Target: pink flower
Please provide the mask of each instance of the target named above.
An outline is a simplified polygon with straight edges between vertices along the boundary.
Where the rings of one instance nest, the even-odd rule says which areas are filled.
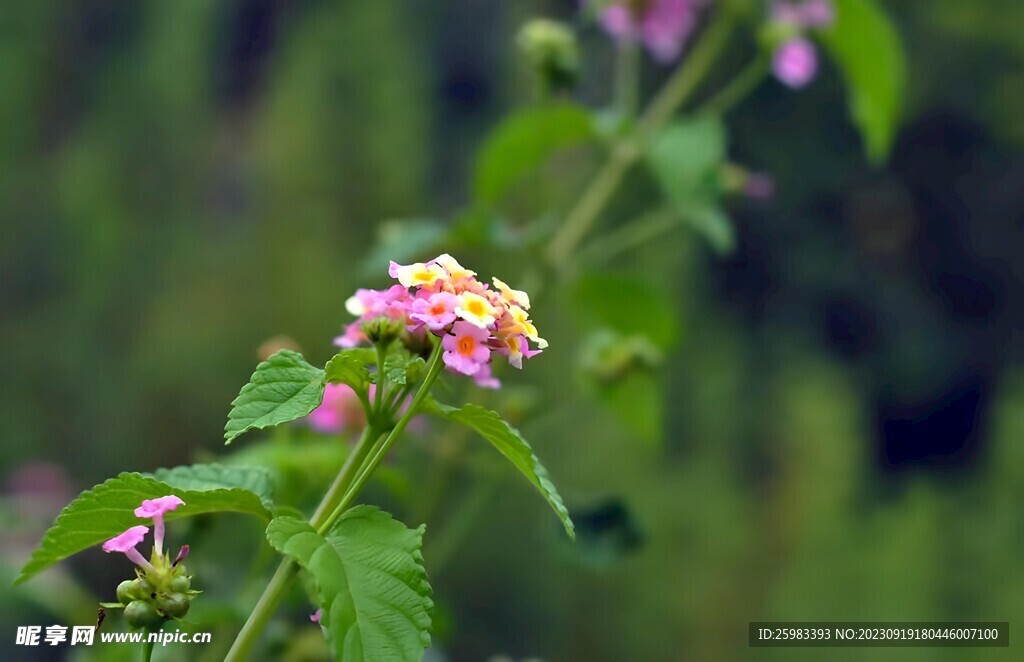
[[[310,615],[310,621],[319,624],[321,623],[322,615],[322,609],[317,609],[314,613]]]
[[[744,194],[749,198],[756,200],[768,200],[775,196],[775,184],[773,179],[769,175],[758,173],[750,173],[746,178],[743,187]]]
[[[638,3],[626,0],[610,4],[600,13],[600,20],[605,30],[616,39],[640,39],[655,59],[664,63],[677,59],[696,25],[699,11],[706,2],[702,0],[649,0],[643,8],[637,9]]]
[[[348,385],[328,383],[325,388],[322,403],[306,417],[306,421],[315,431],[326,434],[333,434],[342,432],[346,426],[357,424],[361,426],[363,422],[361,404],[357,395]]]
[[[428,298],[418,298],[413,301],[411,308],[410,319],[424,324],[433,331],[438,331],[453,323],[457,319],[455,310],[459,303],[459,298],[450,293],[442,291],[431,294]]]
[[[522,369],[522,359],[531,357],[541,353],[543,350],[530,350],[527,338],[522,335],[509,335],[504,341],[497,351],[502,354],[508,356],[510,365],[518,369]]]
[[[835,20],[835,11],[831,0],[805,0],[801,2],[795,2],[779,1],[774,3],[772,7],[772,20],[802,29],[811,28],[822,28],[830,26]]]
[[[499,389],[502,383],[496,378],[493,375],[490,363],[483,363],[480,368],[473,376],[473,380],[478,387],[492,389]]]
[[[153,518],[154,530],[154,547],[158,554],[162,554],[162,548],[164,536],[164,523],[163,516],[167,513],[186,503],[175,495],[168,495],[157,499],[145,500],[134,512],[137,518]]]
[[[125,554],[128,559],[132,561],[137,565],[147,570],[153,570],[153,566],[139,553],[136,547],[142,541],[149,530],[147,526],[139,525],[130,528],[118,535],[104,542],[102,546],[103,551],[108,553],[115,552],[120,552]]]
[[[444,335],[442,342],[444,351],[442,359],[449,370],[469,376],[476,374],[489,359],[490,351],[486,343],[490,335],[490,331],[464,321],[457,321],[453,326],[451,334]]]
[[[805,38],[797,37],[782,44],[773,54],[772,69],[775,76],[779,81],[791,88],[796,89],[802,88],[812,81],[816,75],[818,67],[817,55],[814,46]]]

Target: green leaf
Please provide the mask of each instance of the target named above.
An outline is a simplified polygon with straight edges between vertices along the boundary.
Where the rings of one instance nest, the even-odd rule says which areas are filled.
[[[433,402],[429,411],[434,412],[448,419],[465,425],[478,432],[509,460],[528,479],[547,501],[561,521],[569,537],[575,537],[574,525],[562,500],[550,478],[529,444],[518,431],[502,419],[499,414],[476,405],[468,404],[460,409]]]
[[[589,328],[610,328],[626,336],[639,335],[646,337],[656,346],[665,351],[678,341],[680,324],[676,308],[668,293],[652,283],[630,277],[611,274],[592,274],[580,278],[571,289],[571,300],[575,307],[574,313],[581,323]]]
[[[873,0],[835,0],[837,21],[832,29],[822,32],[822,41],[843,73],[848,90],[850,113],[864,140],[866,154],[872,163],[879,164],[887,158],[894,140],[901,110],[902,96],[906,82],[906,62],[899,34],[881,7]]]
[[[198,483],[194,482],[195,489],[181,489],[138,473],[123,473],[118,476],[83,492],[62,511],[22,570],[17,582],[23,581],[64,558],[98,544],[142,522],[132,511],[144,501],[174,493],[187,504],[167,514],[165,519],[169,521],[201,514],[219,512],[236,512],[254,515],[269,521],[271,516],[260,497],[247,489],[233,488],[198,489]]]
[[[661,442],[664,393],[654,374],[647,372],[634,371],[621,380],[600,389],[598,397],[637,437],[640,441],[653,446]]]
[[[727,214],[717,203],[711,203],[702,205],[695,203],[679,210],[680,217],[693,229],[706,240],[717,253],[725,255],[730,254],[735,248],[736,239],[734,226]]]
[[[324,610],[320,621],[335,659],[350,662],[389,660],[419,662],[430,642],[432,599],[421,552],[424,525],[412,530],[374,506],[358,506],[345,512],[326,536],[321,536],[306,522],[290,517],[278,517],[267,527],[267,539],[276,550],[292,558],[308,571],[316,584],[319,606]]]
[[[595,136],[594,123],[590,114],[583,108],[570,103],[526,109],[511,115],[500,124],[487,139],[478,156],[474,176],[474,189],[476,200],[490,206],[501,200],[522,178],[542,165],[557,151],[592,140]]]
[[[327,364],[325,368],[327,382],[346,384],[357,391],[366,391],[370,382],[370,376],[366,366],[376,363],[376,350],[369,348],[351,348],[343,350],[332,358]]]
[[[733,250],[735,242],[733,226],[718,204],[720,193],[720,171],[726,156],[726,131],[719,118],[712,115],[679,120],[666,127],[653,141],[648,154],[648,161],[655,178],[673,209],[717,251],[724,254]]]
[[[272,501],[274,489],[274,480],[269,469],[259,466],[243,466],[223,465],[213,463],[159,469],[152,473],[153,478],[174,488],[193,491],[208,491],[220,489],[242,488],[256,494],[268,510],[273,507]]]
[[[411,355],[407,352],[396,352],[389,355],[385,360],[384,368],[388,379],[397,384],[403,385],[416,382],[424,372],[426,363],[422,357]]]
[[[224,436],[228,444],[246,431],[274,426],[306,416],[321,404],[325,383],[325,372],[307,363],[299,353],[284,348],[259,364],[249,383],[244,386],[232,404]]]

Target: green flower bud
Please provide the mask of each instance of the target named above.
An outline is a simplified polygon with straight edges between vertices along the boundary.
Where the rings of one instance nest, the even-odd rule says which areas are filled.
[[[124,580],[118,586],[116,592],[118,602],[126,605],[132,601],[136,597],[134,589],[134,580]]]
[[[360,327],[371,343],[386,346],[400,337],[404,330],[404,324],[403,320],[381,316],[369,320]]]
[[[124,612],[127,620],[131,626],[137,628],[152,627],[158,624],[163,620],[154,608],[147,602],[140,600],[136,600],[129,603],[126,607]]]
[[[532,19],[523,26],[517,38],[518,45],[526,60],[536,73],[543,93],[570,88],[574,85],[579,73],[579,52],[575,35],[569,27],[562,23],[547,19]]]
[[[173,578],[170,584],[171,590],[176,593],[183,593],[190,589],[190,577],[186,576],[180,576]]]
[[[129,594],[132,599],[140,599],[145,600],[151,598],[156,589],[154,587],[147,579],[139,578],[131,582],[132,586],[129,590]]]
[[[185,616],[189,610],[190,602],[188,596],[183,593],[173,593],[167,596],[159,598],[157,603],[158,609],[164,613],[168,618],[181,618]]]

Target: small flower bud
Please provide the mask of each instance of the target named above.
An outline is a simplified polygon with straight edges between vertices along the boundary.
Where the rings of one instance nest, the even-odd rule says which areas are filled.
[[[161,598],[157,602],[157,609],[167,617],[172,618],[181,618],[185,616],[189,610],[190,605],[190,601],[187,595],[181,592],[177,592]]]
[[[131,626],[137,628],[151,627],[157,625],[163,620],[154,608],[147,602],[140,600],[135,600],[128,604],[125,609],[125,615],[126,619]]]
[[[190,577],[186,576],[178,576],[173,579],[170,584],[170,589],[176,593],[182,593],[190,589]]]
[[[573,31],[562,23],[546,19],[532,19],[525,24],[520,31],[517,41],[523,55],[538,77],[543,94],[570,88],[574,85],[579,73],[579,54],[577,42]]]
[[[363,332],[371,343],[387,346],[396,339],[400,337],[405,328],[404,321],[382,316],[371,319],[361,326]]]
[[[118,586],[116,592],[118,602],[126,605],[137,597],[135,590],[135,580],[124,580]]]

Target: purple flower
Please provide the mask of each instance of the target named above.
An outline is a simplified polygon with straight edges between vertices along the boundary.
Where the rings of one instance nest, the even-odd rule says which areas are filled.
[[[136,517],[153,519],[154,529],[154,547],[158,555],[161,555],[164,536],[164,524],[163,517],[166,513],[174,510],[181,505],[185,505],[184,501],[174,495],[167,495],[156,499],[146,500],[134,511]]]
[[[601,24],[610,35],[616,38],[642,41],[655,60],[666,63],[678,58],[696,25],[699,11],[707,0],[650,0],[644,3],[626,0],[609,4],[600,13]]]
[[[803,87],[813,80],[817,73],[818,67],[817,53],[812,43],[804,38],[798,37],[787,41],[776,49],[772,62],[772,70],[776,78],[781,82],[791,88],[798,89]]]
[[[118,535],[104,542],[102,546],[103,551],[108,553],[115,552],[120,552],[125,554],[127,558],[148,571],[153,570],[153,566],[139,553],[136,547],[142,541],[149,530],[147,526],[139,525],[130,528]]]
[[[490,348],[485,344],[491,334],[489,330],[465,321],[458,321],[453,325],[452,332],[444,336],[442,343],[444,351],[443,360],[448,369],[454,372],[470,376],[474,376],[489,359],[490,355]]]

